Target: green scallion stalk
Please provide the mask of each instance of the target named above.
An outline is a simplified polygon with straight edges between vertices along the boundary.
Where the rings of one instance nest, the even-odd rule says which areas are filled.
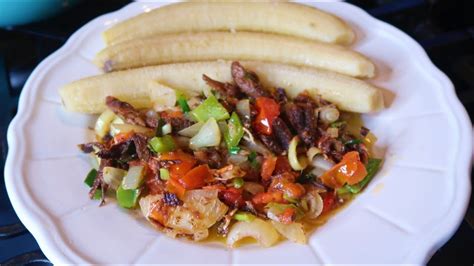
[[[233,112],[228,122],[223,135],[224,135],[224,139],[229,150],[232,147],[238,146],[239,143],[244,134],[244,130],[241,122],[239,117],[237,113]]]
[[[168,169],[164,168],[160,168],[159,170],[160,178],[161,179],[165,181],[169,179],[170,178],[170,174]]]
[[[180,106],[183,112],[183,113],[187,113],[191,111],[191,110],[187,102],[187,101],[184,96],[180,96],[177,100],[178,105]]]
[[[252,214],[247,212],[243,212],[239,211],[234,214],[233,218],[238,221],[250,222],[254,220],[256,217]]]
[[[96,169],[91,169],[88,174],[87,174],[85,179],[84,182],[88,187],[92,187],[94,182],[97,177],[98,172],[97,171]]]
[[[233,146],[235,147],[231,147],[228,149],[230,154],[235,155],[239,153],[240,149],[240,147],[238,146]]]
[[[161,137],[154,137],[150,140],[149,141],[149,146],[155,153],[159,153],[168,152],[175,150],[176,146],[173,137],[169,135],[165,135]]]
[[[230,116],[226,108],[220,104],[216,97],[211,94],[206,100],[202,102],[199,106],[190,112],[191,117],[193,117],[196,121],[201,122],[206,122],[210,117],[214,118],[218,121],[224,120],[229,118]]]
[[[137,204],[140,194],[140,190],[138,189],[133,189],[127,190],[120,186],[117,190],[116,195],[117,201],[119,205],[120,206],[124,208],[134,208]]]

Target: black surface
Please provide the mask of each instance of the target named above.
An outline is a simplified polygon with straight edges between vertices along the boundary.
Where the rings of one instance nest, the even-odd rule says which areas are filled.
[[[474,115],[474,20],[474,1],[468,0],[459,1],[417,0],[354,0],[349,1],[367,10],[370,14],[399,28],[409,34],[423,46],[434,63],[451,78],[456,88],[456,92],[471,116]],[[19,94],[28,76],[40,61],[60,47],[73,32],[92,19],[102,14],[116,10],[127,4],[130,1],[114,0],[101,0],[97,1],[85,1],[66,12],[42,22],[13,28],[0,29],[0,115],[0,169],[3,168],[7,152],[6,133],[9,122],[15,114]],[[0,263],[13,265],[36,264],[48,264],[33,237],[23,227],[16,216],[7,197],[3,178],[0,178]],[[474,202],[471,196],[471,209],[454,236],[430,260],[429,265],[474,265],[474,213],[472,209]]]

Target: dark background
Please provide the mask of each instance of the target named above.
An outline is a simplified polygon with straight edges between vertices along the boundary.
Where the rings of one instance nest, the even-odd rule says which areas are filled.
[[[436,65],[451,78],[455,86],[457,94],[472,117],[474,112],[474,1],[468,0],[461,1],[449,0],[374,0],[368,1],[355,0],[348,1],[361,7],[374,16],[395,26],[409,34],[422,45]],[[122,0],[96,0],[94,1],[84,1],[65,12],[42,22],[21,26],[0,29],[0,114],[0,170],[3,168],[8,149],[6,134],[8,124],[15,114],[19,94],[28,76],[41,60],[59,48],[73,32],[92,19],[99,15],[119,9],[130,2]],[[21,225],[12,208],[5,190],[3,175],[0,179],[0,264],[36,264],[47,263],[36,242],[29,232]],[[472,197],[470,207],[460,227],[451,240],[436,253],[430,261],[428,265],[474,265],[474,201]]]

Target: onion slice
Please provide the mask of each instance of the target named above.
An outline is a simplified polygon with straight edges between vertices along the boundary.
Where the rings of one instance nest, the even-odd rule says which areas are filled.
[[[205,124],[201,128],[195,136],[191,138],[189,147],[194,150],[204,147],[210,147],[219,145],[221,141],[221,133],[219,127],[215,118],[209,118]]]
[[[296,136],[291,140],[288,151],[288,158],[290,165],[291,166],[293,170],[299,171],[304,169],[308,166],[308,162],[306,158],[302,156],[298,157],[297,152],[296,150],[299,142],[299,138],[300,137]]]

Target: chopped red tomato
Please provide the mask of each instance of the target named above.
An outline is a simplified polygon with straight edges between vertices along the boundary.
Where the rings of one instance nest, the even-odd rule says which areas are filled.
[[[345,184],[353,185],[360,182],[367,174],[366,168],[360,160],[359,153],[355,151],[351,151],[344,155],[342,160],[321,176],[321,179],[324,184],[332,188],[337,188],[341,187]]]
[[[261,176],[263,180],[269,180],[272,175],[272,174],[275,169],[276,164],[277,160],[277,157],[271,156],[269,156],[264,159],[261,170]]]
[[[295,179],[294,181],[293,175],[289,173],[280,174],[282,175],[277,178],[274,178],[271,183],[269,189],[269,191],[282,191],[285,198],[293,199],[297,199],[302,197],[306,192],[304,186],[298,183],[294,183]]]
[[[285,173],[293,173],[293,171],[289,163],[288,158],[287,156],[278,156],[277,158],[275,167],[274,172],[275,175]]]
[[[240,208],[244,206],[245,205],[245,201],[243,197],[243,189],[238,189],[233,187],[229,187],[219,193],[219,198],[227,205],[236,208]]]
[[[277,215],[279,221],[284,224],[289,224],[293,222],[295,218],[296,214],[295,208],[286,208],[281,214]]]
[[[323,199],[323,213],[325,213],[331,211],[335,206],[336,201],[336,197],[334,193],[327,193],[322,197]]]
[[[161,118],[165,119],[166,118],[172,118],[183,117],[183,112],[181,111],[177,111],[179,110],[174,111],[168,110],[170,111],[165,111],[160,113]]]
[[[177,195],[180,199],[183,199],[185,194],[186,190],[178,181],[171,178],[167,181],[166,186],[166,190]]]
[[[184,176],[178,179],[179,183],[186,189],[188,190],[200,188],[204,186],[206,182],[206,180],[209,180],[212,176],[212,175],[207,164],[203,164],[205,165],[200,165],[187,172]]]
[[[177,150],[179,151],[163,153],[157,157],[160,160],[179,160],[180,162],[172,165],[169,167],[170,177],[177,180],[180,177],[184,176],[187,172],[191,170],[196,163],[196,161],[193,156],[180,150]]]
[[[267,135],[272,135],[272,128],[271,128],[273,121],[280,115],[279,105],[276,101],[270,98],[264,97],[258,97],[256,100],[256,106],[258,114],[254,122],[254,126],[259,133]]]
[[[265,192],[257,193],[252,199],[253,204],[262,205],[272,202],[277,202],[279,203],[284,202],[283,197],[283,192],[279,191],[272,191],[270,192]]]
[[[222,184],[216,184],[214,185],[210,185],[203,187],[203,189],[208,190],[216,190],[221,191],[227,189],[225,188],[227,187]]]

